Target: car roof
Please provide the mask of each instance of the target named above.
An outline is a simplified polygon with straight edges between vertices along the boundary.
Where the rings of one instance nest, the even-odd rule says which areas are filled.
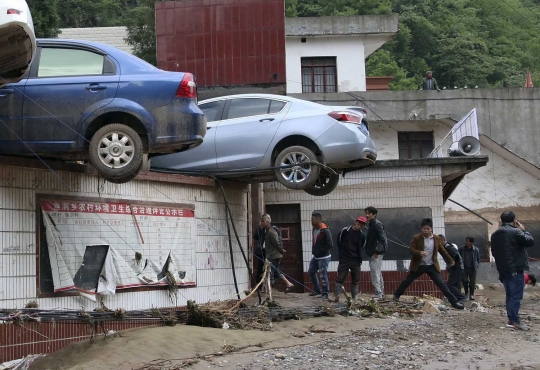
[[[280,100],[300,104],[314,108],[321,107],[321,104],[309,101],[288,96],[272,94],[264,94],[259,93],[255,94],[239,94],[223,96],[203,100],[199,102],[199,104],[228,99],[249,98],[258,98]]]

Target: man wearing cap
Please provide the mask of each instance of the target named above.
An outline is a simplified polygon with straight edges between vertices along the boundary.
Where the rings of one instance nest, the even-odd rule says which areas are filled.
[[[338,275],[334,293],[334,302],[339,302],[339,296],[343,289],[343,285],[350,270],[351,273],[351,291],[352,299],[356,302],[358,294],[359,288],[360,269],[362,261],[361,255],[361,251],[365,243],[365,236],[362,231],[368,221],[365,217],[361,216],[355,220],[353,225],[343,228],[338,235],[337,240],[339,255]]]

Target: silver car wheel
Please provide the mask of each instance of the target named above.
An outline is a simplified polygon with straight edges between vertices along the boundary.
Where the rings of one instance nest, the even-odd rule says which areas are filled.
[[[309,158],[303,153],[299,152],[291,152],[281,161],[280,166],[287,168],[280,169],[281,176],[288,182],[295,183],[301,183],[307,179],[311,175],[312,170]]]
[[[101,162],[107,167],[116,169],[125,167],[134,159],[135,151],[133,141],[129,136],[122,132],[114,131],[106,134],[99,140],[98,151],[98,155]]]

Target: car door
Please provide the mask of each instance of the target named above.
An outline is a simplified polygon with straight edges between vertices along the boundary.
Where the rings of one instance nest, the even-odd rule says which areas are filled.
[[[284,100],[255,97],[229,99],[225,108],[224,117],[217,127],[216,140],[217,169],[231,170],[253,168],[259,165],[264,157],[280,124],[291,105]]]
[[[19,82],[14,84],[10,84],[0,87],[0,152],[4,154],[17,154],[24,150],[24,144],[18,139],[23,137],[23,121],[22,119],[24,95],[24,86],[27,80],[24,79]]]
[[[225,104],[225,100],[217,100],[199,104],[199,107],[205,115],[207,120],[207,131],[202,144],[195,148],[184,152],[167,155],[153,157],[151,161],[151,167],[154,168],[186,170],[217,170],[216,159],[216,150],[215,146],[216,128],[220,121]]]
[[[42,149],[53,152],[72,150],[73,143],[79,134],[85,135],[78,130],[85,116],[110,103],[115,96],[118,88],[120,73],[114,60],[97,49],[78,44],[66,45],[43,45],[38,52],[37,65],[33,66],[25,91],[26,96],[23,107],[23,113],[24,117],[23,130],[24,139],[37,150]]]

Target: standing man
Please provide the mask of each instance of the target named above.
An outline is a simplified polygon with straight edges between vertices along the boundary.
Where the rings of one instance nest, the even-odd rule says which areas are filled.
[[[465,296],[468,295],[470,300],[475,300],[474,291],[475,291],[477,270],[480,264],[480,255],[479,250],[474,244],[474,237],[466,237],[465,246],[460,248],[459,252],[463,261],[464,268],[464,272],[462,277],[462,281],[464,289]]]
[[[312,252],[313,256],[310,262],[308,273],[312,281],[314,288],[313,292],[308,295],[313,296],[317,296],[321,295],[322,298],[328,299],[329,287],[329,283],[327,270],[331,257],[331,250],[333,245],[331,233],[326,224],[322,223],[322,217],[320,213],[312,213],[311,222],[313,227],[312,234]],[[317,276],[317,272],[320,272],[322,280],[322,290]]]
[[[265,213],[261,217],[260,224],[255,233],[254,234],[254,238],[257,242],[254,248],[254,255],[257,262],[256,279],[256,284],[258,284],[262,278],[264,271],[264,263],[266,259],[265,241],[267,229],[263,227],[263,223],[267,220],[271,221],[270,215]],[[270,225],[273,230],[277,232],[278,239],[279,244],[282,248],[283,246],[282,238],[280,229],[274,225]],[[264,290],[264,284],[258,289],[260,290]]]
[[[517,221],[513,212],[509,211],[505,211],[501,215],[502,226],[491,235],[491,252],[496,264],[500,280],[503,284],[506,292],[506,307],[508,320],[507,327],[523,330],[529,330],[529,327],[520,322],[519,314],[519,310],[524,290],[525,282],[524,271],[529,270],[528,261],[528,255],[525,248],[534,246],[534,240],[530,233],[526,231],[523,225]]]
[[[427,70],[426,75],[426,79],[425,77],[422,83],[422,90],[435,90],[440,91],[437,81],[432,76],[432,72]]]
[[[360,216],[355,221],[353,225],[343,228],[338,235],[337,239],[339,254],[338,276],[334,292],[334,302],[339,302],[339,296],[343,289],[343,285],[350,270],[351,273],[351,296],[355,302],[357,299],[359,288],[360,269],[362,261],[361,255],[361,251],[365,243],[365,237],[362,231],[367,222],[366,217]]]
[[[464,309],[463,304],[458,303],[457,299],[451,292],[443,280],[440,271],[440,267],[437,258],[437,253],[441,254],[447,264],[454,266],[454,262],[443,246],[442,240],[437,236],[433,234],[433,224],[431,219],[424,219],[421,224],[422,226],[422,232],[414,236],[411,242],[409,250],[412,256],[408,275],[404,281],[398,287],[393,296],[394,301],[398,301],[410,284],[425,273],[429,276],[431,280],[435,283],[445,296],[453,307],[457,309]]]
[[[281,280],[286,284],[285,293],[295,286],[281,273],[279,268],[281,259],[285,251],[276,231],[271,224],[271,218],[268,214],[262,215],[261,224],[262,228],[266,231],[264,244],[265,248],[266,259],[272,263],[270,274],[271,287],[272,287],[277,279]]]
[[[443,243],[445,249],[453,260],[454,262],[454,266],[447,265],[448,279],[446,283],[449,289],[454,295],[457,299],[459,303],[465,302],[467,298],[461,291],[462,277],[464,267],[463,266],[463,262],[460,254],[459,253],[457,245],[450,243],[446,240],[444,235],[440,234],[439,237]]]
[[[387,250],[387,237],[383,225],[377,218],[378,210],[374,207],[370,206],[370,207],[365,208],[366,219],[369,221],[365,244],[366,252],[370,259],[369,263],[371,280],[374,287],[374,291],[373,300],[384,299],[384,283],[382,275],[382,263],[384,254]]]

